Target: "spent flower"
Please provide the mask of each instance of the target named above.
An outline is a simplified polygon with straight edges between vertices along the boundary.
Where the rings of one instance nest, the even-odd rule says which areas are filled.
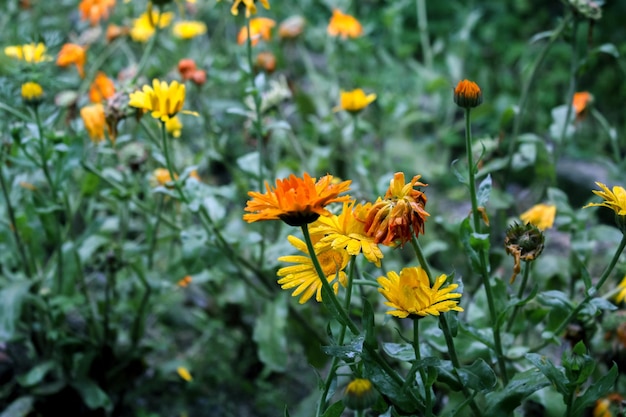
[[[104,100],[111,98],[115,93],[115,86],[113,80],[106,76],[106,74],[100,71],[98,71],[90,87],[89,91],[89,95],[90,101],[94,103],[98,103]]]
[[[347,408],[354,410],[364,410],[373,406],[378,398],[378,394],[371,381],[363,378],[355,378],[345,387],[343,401]]]
[[[533,224],[529,223],[523,224],[515,223],[507,229],[504,244],[506,253],[512,255],[514,259],[514,268],[510,283],[514,282],[516,277],[521,271],[521,261],[529,262],[534,260],[543,252],[545,237],[541,230]]]
[[[105,118],[104,106],[100,103],[95,103],[81,108],[80,114],[92,142],[98,143],[104,140],[105,136],[104,132],[106,123]]]

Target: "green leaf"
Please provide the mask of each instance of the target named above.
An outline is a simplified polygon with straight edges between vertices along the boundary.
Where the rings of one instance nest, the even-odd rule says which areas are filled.
[[[31,282],[25,280],[13,283],[4,288],[0,292],[0,341],[6,342],[12,340],[16,335],[16,327],[20,320],[22,305],[28,293]]]
[[[549,385],[549,381],[536,369],[531,369],[515,375],[504,389],[486,394],[486,408],[483,417],[499,417],[509,415],[521,404],[523,400],[537,391]]]
[[[481,392],[490,390],[496,385],[497,381],[496,375],[489,365],[482,359],[478,359],[468,366],[464,366],[459,369],[455,369],[450,361],[442,361],[436,367],[440,374],[439,379],[449,385],[452,389],[459,390],[464,386],[472,390]]]
[[[579,271],[583,279],[583,281],[585,285],[585,289],[588,290],[593,286],[592,281],[588,271],[584,262],[580,259],[579,254],[575,252],[577,251],[572,251],[574,262],[578,268]]]
[[[530,353],[524,356],[528,360],[539,369],[565,399],[569,394],[570,390],[567,385],[569,382],[562,368],[558,368],[547,358],[541,355],[533,353]]]
[[[456,166],[457,162],[458,164],[458,159],[456,159],[452,161],[451,166],[452,171],[455,176],[460,183],[467,185],[469,184],[468,179],[460,172]]]
[[[415,353],[414,349],[412,345],[408,343],[383,343],[382,347],[386,354],[391,357],[400,361],[407,362],[415,360]]]
[[[259,358],[269,370],[281,372],[286,369],[287,361],[287,340],[286,336],[287,320],[287,303],[286,294],[281,294],[272,301],[265,303],[264,312],[256,319],[253,335],[253,340],[257,343]]]
[[[348,344],[340,346],[321,346],[322,351],[328,355],[332,356],[337,357],[345,361],[354,361],[363,351],[363,347],[364,337],[360,336],[354,339]]]
[[[573,308],[570,302],[570,298],[564,293],[560,291],[554,290],[546,291],[538,295],[537,299],[540,304],[551,307],[558,307],[564,310],[568,311],[573,309]]]
[[[477,200],[478,206],[485,207],[489,199],[492,187],[492,180],[490,175],[487,176],[480,184],[477,191]]]
[[[53,361],[46,361],[41,363],[30,369],[27,373],[17,376],[18,383],[24,387],[31,387],[40,383],[49,372],[55,368],[57,364]]]
[[[326,410],[322,415],[322,417],[341,417],[342,414],[345,408],[345,406],[342,401],[337,401]]]
[[[113,408],[113,404],[107,394],[93,381],[89,379],[82,379],[72,384],[72,386],[81,396],[86,405],[91,409],[102,408],[108,412],[111,412]]]
[[[461,241],[470,260],[472,265],[473,269],[479,271],[481,270],[480,255],[472,245],[471,242],[471,238],[473,231],[470,221],[469,216],[461,222],[460,227],[460,235]]]
[[[24,396],[18,398],[9,405],[0,415],[0,417],[25,417],[33,411],[34,397],[30,396]]]
[[[363,308],[362,319],[363,327],[365,335],[365,342],[368,346],[375,347],[377,346],[377,341],[375,331],[374,313],[371,304],[366,297],[362,297]]]
[[[586,409],[594,403],[600,398],[606,396],[609,392],[613,390],[613,387],[618,376],[618,367],[614,364],[608,373],[604,374],[600,379],[589,387],[582,396],[575,398],[572,415],[575,416],[581,415],[584,411]]]

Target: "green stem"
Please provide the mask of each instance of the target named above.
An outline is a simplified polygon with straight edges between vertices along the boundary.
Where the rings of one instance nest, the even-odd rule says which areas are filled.
[[[411,243],[417,258],[420,265],[425,271],[429,279],[430,284],[433,285],[434,283],[434,277],[430,268],[429,264],[426,259],[420,246],[416,236],[413,233]]]
[[[557,162],[562,148],[564,146],[567,129],[570,125],[570,119],[572,115],[573,103],[573,99],[576,88],[576,75],[578,60],[577,48],[576,47],[578,23],[578,19],[574,19],[572,26],[572,37],[571,44],[572,54],[570,66],[570,80],[566,100],[567,111],[560,136],[560,139],[555,149],[554,156],[554,162]]]
[[[160,225],[161,219],[161,213],[163,208],[164,202],[164,197],[165,196],[161,195],[157,203],[156,213],[156,217],[152,233],[148,254],[148,268],[152,269],[156,244],[158,235],[158,230]]]
[[[427,376],[423,366],[419,365],[418,368],[422,382],[424,385],[426,417],[432,417],[432,408],[431,387],[427,385]],[[416,361],[421,361],[421,356],[419,344],[419,321],[421,317],[418,318],[414,317],[413,320],[413,346],[415,354]]]
[[[614,129],[610,125],[604,116],[598,111],[594,108],[591,108],[590,112],[593,117],[599,122],[601,126],[604,130],[609,138],[612,150],[614,162],[618,164],[622,162],[622,158],[620,148],[618,141],[618,137]]]
[[[531,262],[525,262],[523,276],[522,280],[517,296],[518,299],[521,300],[525,291],[529,277],[530,273],[531,266]],[[520,307],[519,305],[516,305],[508,321],[506,329],[507,332],[510,331]]]
[[[427,12],[426,7],[426,0],[416,0],[417,12],[418,28],[420,36],[420,40],[424,57],[424,63],[427,68],[431,69],[433,65],[433,55],[430,43],[428,28]]]

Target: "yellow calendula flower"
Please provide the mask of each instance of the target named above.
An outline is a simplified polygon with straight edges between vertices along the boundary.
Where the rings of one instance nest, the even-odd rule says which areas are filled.
[[[329,246],[336,249],[343,249],[347,250],[348,254],[355,256],[362,253],[368,261],[380,267],[383,255],[373,237],[367,236],[365,229],[365,218],[371,206],[371,202],[365,205],[357,204],[353,201],[343,203],[343,211],[338,215],[333,215],[326,217],[321,217],[311,225],[310,232],[313,237],[319,237],[318,247]]]
[[[616,304],[620,304],[626,301],[626,276],[624,276],[624,277],[618,285],[619,291],[615,296],[614,299]]]
[[[478,106],[482,103],[483,99],[482,92],[479,86],[475,82],[467,80],[461,80],[457,85],[454,90],[454,101],[459,107],[466,108],[473,108]]]
[[[106,122],[105,119],[104,107],[100,102],[95,104],[88,105],[80,109],[80,114],[91,140],[95,143],[99,143],[105,139],[104,131]]]
[[[402,269],[399,275],[393,271],[389,272],[387,276],[378,277],[378,283],[382,286],[378,290],[388,301],[384,304],[395,309],[386,313],[401,318],[412,317],[423,317],[429,315],[439,316],[443,312],[452,311],[465,311],[458,304],[457,299],[461,297],[461,293],[452,293],[459,285],[451,284],[441,288],[448,278],[443,274],[437,278],[433,287],[431,287],[426,272],[420,267],[408,267]]]
[[[44,94],[43,89],[38,83],[32,82],[27,82],[21,85],[21,94],[22,98],[26,104],[31,105],[36,105],[40,104]]]
[[[170,118],[165,122],[165,126],[168,133],[170,133],[173,137],[177,138],[181,136],[181,132],[183,127],[183,125],[178,116],[175,116]]]
[[[327,27],[327,32],[330,36],[339,37],[343,39],[360,37],[363,33],[363,28],[360,22],[355,17],[343,13],[340,9],[335,9]]]
[[[556,213],[556,206],[547,204],[537,204],[526,211],[520,215],[520,219],[525,223],[530,223],[536,226],[539,230],[543,231],[553,227],[553,225]]]
[[[129,106],[151,112],[151,116],[156,119],[160,119],[162,122],[166,122],[171,118],[181,111],[184,104],[186,91],[185,90],[185,85],[173,80],[169,85],[165,80],[164,82],[154,78],[152,86],[144,85],[141,92],[140,90],[129,94]]]
[[[177,368],[177,372],[180,377],[184,380],[188,382],[190,382],[194,379],[193,378],[189,370],[185,367],[181,367],[183,366]]]
[[[5,55],[15,59],[29,63],[38,63],[50,60],[50,57],[46,55],[46,46],[42,43],[31,43],[29,44],[10,46],[6,47],[4,50]]]
[[[299,303],[302,304],[309,300],[315,293],[317,302],[322,302],[322,283],[316,271],[308,251],[306,243],[292,235],[288,236],[289,242],[305,255],[284,256],[277,259],[281,262],[289,262],[295,264],[290,266],[284,267],[278,270],[277,275],[281,278],[277,281],[281,288],[286,290],[296,288],[292,295],[295,297],[300,296]],[[315,246],[315,254],[320,264],[326,279],[332,287],[335,293],[338,293],[339,284],[345,287],[347,282],[347,276],[344,270],[348,264],[349,258],[347,251],[330,247],[323,247]]]
[[[356,89],[351,91],[347,91],[341,90],[340,97],[340,104],[332,110],[336,112],[343,110],[353,113],[358,113],[374,101],[375,101],[377,97],[376,94],[370,94],[366,95],[362,89]]]
[[[614,211],[619,216],[626,216],[626,190],[620,186],[614,186],[611,191],[605,184],[596,181],[596,185],[602,189],[591,191],[605,200],[600,203],[590,203],[582,208],[586,208],[596,206],[608,207]]]
[[[155,31],[155,25],[162,29],[168,27],[174,17],[173,12],[168,12],[160,13],[156,11],[153,11],[149,13],[144,13],[134,20],[130,33],[132,39],[137,42],[145,42],[152,37]]]
[[[183,39],[190,39],[195,37],[200,36],[206,33],[207,29],[206,25],[200,21],[182,21],[176,23],[173,28],[173,32],[176,37]]]
[[[233,4],[231,8],[231,13],[236,16],[238,15],[239,11],[238,9],[240,4],[244,5],[246,10],[245,13],[246,18],[248,18],[252,15],[257,13],[256,0],[234,0]],[[268,0],[259,0],[263,7],[268,10],[270,9],[270,5]]]

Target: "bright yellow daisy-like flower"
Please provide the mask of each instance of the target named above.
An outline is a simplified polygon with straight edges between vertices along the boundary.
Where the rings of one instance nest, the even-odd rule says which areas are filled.
[[[240,4],[244,4],[246,11],[246,18],[248,18],[252,15],[257,13],[256,3],[255,5],[256,0],[234,0],[233,4],[231,8],[231,13],[236,16],[237,16],[239,12],[238,9]],[[268,0],[260,0],[260,2],[264,8],[268,10],[270,9],[270,5]]]
[[[352,91],[341,91],[340,96],[340,105],[333,109],[334,112],[344,110],[353,113],[357,113],[361,111],[371,103],[376,100],[377,97],[376,94],[370,94],[366,95],[362,89],[356,89]]]
[[[207,28],[204,22],[198,21],[182,21],[176,23],[173,28],[173,32],[176,37],[183,39],[191,39],[202,35],[206,33]]]
[[[50,60],[50,57],[46,55],[46,46],[42,43],[32,43],[28,44],[5,47],[4,51],[5,55],[18,60],[24,61],[28,63],[38,63]]]
[[[611,191],[605,184],[596,181],[596,185],[602,189],[591,191],[605,200],[600,203],[590,203],[583,207],[584,208],[595,206],[601,206],[610,208],[619,216],[626,216],[626,190],[620,186],[614,186]]]
[[[473,108],[478,106],[482,103],[483,99],[482,92],[480,88],[475,82],[468,80],[461,80],[457,85],[454,90],[454,101],[459,107],[466,108]]]
[[[360,37],[363,33],[363,28],[360,22],[355,17],[343,13],[340,9],[335,9],[327,27],[327,33],[331,36],[337,37],[338,36],[343,39]]]
[[[261,39],[267,41],[271,39],[271,30],[277,23],[272,19],[261,17],[259,18],[254,18],[249,20],[250,31],[251,35],[251,42],[252,46],[256,46]],[[242,27],[238,35],[237,41],[240,45],[246,43],[248,36],[248,29],[247,25]]]
[[[41,104],[40,103],[44,93],[42,88],[40,84],[33,82],[27,82],[21,85],[21,94],[22,98],[26,104],[33,105]]]
[[[439,316],[443,312],[452,311],[464,311],[458,304],[457,299],[461,297],[461,293],[452,293],[459,285],[451,284],[441,288],[447,279],[446,275],[442,275],[437,278],[435,284],[431,287],[426,272],[420,267],[408,267],[402,269],[399,275],[393,271],[389,272],[387,276],[380,276],[377,281],[382,286],[378,290],[387,300],[386,305],[393,308],[388,314],[401,318],[405,318],[409,316],[418,316],[423,317],[429,315]]]
[[[155,31],[155,25],[162,29],[168,26],[174,17],[173,12],[168,12],[160,13],[156,11],[151,11],[151,13],[144,13],[134,20],[130,33],[132,39],[137,42],[145,42],[151,38]]]
[[[351,200],[349,196],[338,196],[342,193],[348,191],[351,181],[345,181],[335,184],[332,175],[326,175],[317,181],[305,172],[303,178],[299,178],[292,174],[289,178],[276,180],[276,188],[271,187],[266,181],[266,193],[251,191],[247,194],[252,198],[247,203],[244,210],[249,213],[244,214],[243,220],[250,222],[279,219],[292,226],[300,226],[314,222],[321,216],[328,216],[332,213],[325,209],[326,205],[335,202],[343,202]]]
[[[105,139],[104,131],[105,127],[105,118],[104,107],[100,102],[95,104],[88,105],[80,109],[80,114],[92,142],[99,143]]]
[[[277,281],[281,288],[286,290],[296,288],[292,295],[295,297],[300,296],[299,303],[302,304],[309,300],[315,293],[317,302],[322,302],[322,283],[316,271],[310,256],[305,242],[291,235],[287,238],[292,245],[306,255],[301,255],[285,256],[278,258],[278,261],[294,263],[294,265],[284,267],[278,270],[277,275],[282,278]],[[345,287],[347,282],[347,276],[344,270],[349,262],[349,255],[344,249],[334,249],[330,247],[326,248],[315,246],[315,254],[320,264],[326,278],[337,295],[339,284]]]
[[[553,225],[556,213],[556,206],[547,204],[537,204],[526,211],[520,215],[520,219],[525,223],[530,223],[536,226],[540,230],[544,231],[545,230],[553,227]]]
[[[429,214],[424,210],[427,199],[426,195],[413,187],[427,186],[419,181],[421,175],[416,175],[409,183],[405,183],[404,173],[396,172],[383,199],[378,198],[369,211],[365,221],[365,230],[368,236],[373,237],[375,242],[390,246],[402,245],[412,239],[412,234],[424,233],[424,223]]]
[[[357,204],[353,201],[343,203],[343,211],[338,215],[333,215],[326,217],[321,217],[314,223],[311,226],[310,232],[313,237],[319,237],[320,241],[316,244],[321,247],[326,246],[330,246],[336,249],[343,249],[347,250],[348,254],[355,256],[362,253],[368,261],[380,267],[383,255],[374,238],[367,236],[365,232],[365,217],[369,211],[371,203],[365,205]]]
[[[156,119],[160,119],[162,122],[166,122],[171,118],[181,111],[184,104],[186,91],[185,90],[185,85],[173,80],[169,85],[166,81],[154,79],[151,87],[148,85],[144,85],[141,92],[140,90],[129,94],[129,106],[151,112],[151,116]]]

